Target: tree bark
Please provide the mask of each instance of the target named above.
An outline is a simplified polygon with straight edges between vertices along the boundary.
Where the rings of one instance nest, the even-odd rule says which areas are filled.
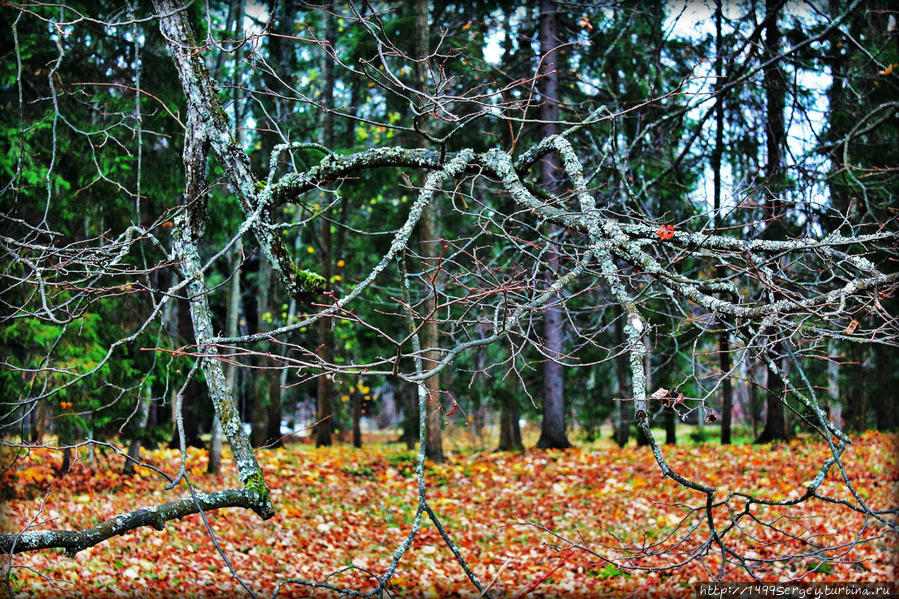
[[[643,343],[646,350],[643,357],[643,363],[645,387],[648,391],[653,389],[652,374],[652,364],[649,339],[644,334]],[[638,426],[636,432],[637,447],[641,447],[649,445],[649,439],[642,429]],[[647,404],[649,408],[646,412],[650,414],[658,409],[658,400],[647,398]],[[664,377],[661,382],[664,384]]]
[[[869,428],[869,402],[865,387],[862,383],[865,377],[864,366],[866,348],[858,343],[848,343],[848,363],[843,366],[848,383],[840,386],[840,393],[844,406],[843,415],[846,430],[854,432],[861,432]]]
[[[200,428],[197,414],[198,398],[199,393],[197,381],[192,379],[187,382],[182,393],[181,400],[181,417],[186,446],[204,449],[205,445],[200,437]],[[177,321],[179,337],[186,343],[190,343],[195,337],[190,315],[190,302],[179,301],[177,310],[182,311]],[[180,447],[179,433],[175,425],[177,415],[172,413],[172,435],[169,442],[168,447],[173,449]]]
[[[154,0],[155,9],[164,16],[160,18],[160,30],[167,42],[187,98],[187,127],[183,157],[185,168],[185,208],[176,215],[172,236],[172,255],[180,264],[180,271],[186,281],[197,352],[215,411],[231,448],[237,470],[252,508],[263,520],[275,515],[269,491],[237,412],[230,387],[222,369],[217,346],[208,342],[214,335],[198,244],[206,221],[206,195],[205,172],[208,146],[216,147],[226,172],[232,176],[235,186],[243,191],[245,201],[249,201],[254,189],[244,187],[248,183],[255,187],[246,155],[231,144],[225,115],[217,101],[209,75],[201,56],[196,55],[193,33],[182,3],[171,0]],[[258,237],[268,253],[281,244],[272,242],[271,231],[258,231]],[[241,180],[240,173],[246,169],[245,180]]]
[[[724,332],[719,335],[719,366],[723,378],[721,382],[722,396],[722,411],[721,434],[720,441],[722,445],[730,444],[732,439],[731,429],[732,425],[733,409],[733,391],[730,373],[732,368],[730,352],[729,334]]]
[[[351,399],[352,404],[351,408],[352,412],[352,442],[355,448],[361,448],[363,444],[362,441],[361,422],[362,410],[362,397],[360,393],[353,393]]]
[[[501,387],[496,389],[495,393],[501,404],[500,421],[500,437],[497,451],[523,451],[523,447],[519,422],[519,416],[518,403],[515,391],[511,391]]]
[[[279,376],[274,372],[268,373],[269,385],[269,392],[266,407],[267,416],[266,421],[266,447],[278,448],[283,445],[281,430],[281,424],[283,417],[281,399],[281,390],[278,384]]]
[[[629,395],[628,362],[627,354],[621,352],[615,359],[615,365],[619,399],[618,404],[618,417],[615,430],[614,438],[619,447],[625,447],[629,441],[632,410],[630,404],[626,399]],[[616,347],[623,348],[625,343],[623,331],[624,318],[623,311],[619,305],[615,307],[615,325]]]
[[[763,406],[763,401],[759,396],[759,385],[756,381],[756,376],[760,369],[757,362],[753,361],[747,367],[748,380],[747,385],[747,392],[749,400],[749,408],[751,419],[752,429],[754,438],[758,436],[761,423],[761,418]]]
[[[419,427],[418,408],[417,390],[415,386],[405,382],[401,382],[397,391],[397,404],[403,411],[403,418],[401,426],[402,431],[400,438],[396,441],[404,443],[409,451],[413,449],[420,435]]]
[[[138,427],[129,445],[127,456],[122,472],[123,476],[133,476],[135,469],[135,461],[139,461],[140,457],[140,450],[142,443],[142,437],[147,429],[149,424],[151,397],[153,393],[148,393],[147,397],[137,397],[141,404],[138,419]]]
[[[266,215],[274,199],[267,189],[260,192],[246,152],[239,146],[231,133],[229,121],[218,99],[218,89],[213,83],[192,29],[184,3],[180,0],[154,0],[155,11],[165,16],[160,19],[160,27],[174,61],[189,110],[193,111],[197,122],[194,128],[195,142],[206,145],[218,158],[233,192],[239,200],[244,216],[249,218],[259,209]],[[324,284],[321,276],[297,268],[281,240],[268,225],[268,218],[255,218],[251,224],[251,228],[262,252],[270,261],[276,274],[291,297],[306,299],[311,294],[320,292]]]
[[[189,497],[151,508],[143,508],[120,515],[83,530],[28,530],[17,533],[0,534],[0,554],[20,553],[48,548],[64,548],[66,557],[72,557],[82,550],[95,545],[114,536],[120,535],[144,526],[150,526],[163,531],[165,522],[198,513],[202,510],[209,511],[226,507],[258,508],[256,492],[245,489],[231,489],[208,494],[197,492],[195,497]]]
[[[230,289],[226,328],[227,336],[237,336],[241,296],[240,283],[241,268],[240,259],[242,248],[239,240],[228,256],[233,273]],[[207,473],[217,475],[221,474],[221,465],[223,434],[221,424],[217,417],[213,414]],[[233,132],[235,140],[240,144],[242,128],[240,125],[242,118],[239,111],[239,71],[237,67],[242,57],[243,49],[242,45],[234,50],[233,61],[234,67],[232,81],[233,90],[232,98],[235,115]],[[229,5],[228,26],[233,26],[235,39],[241,39],[243,32],[243,0],[232,0]],[[232,392],[237,389],[237,368],[235,364],[229,364],[226,375]],[[221,72],[221,68],[226,52],[221,52],[217,58],[216,72]]]
[[[715,114],[716,128],[715,143],[711,158],[711,167],[714,175],[713,188],[713,225],[717,231],[721,223],[721,199],[722,177],[721,168],[724,149],[724,121],[725,79],[723,71],[724,42],[722,28],[722,0],[717,0],[715,4],[716,52],[715,64],[716,82],[716,93]],[[721,444],[730,444],[733,407],[733,392],[730,377],[731,364],[729,331],[725,330],[718,335],[719,365],[723,378],[721,382],[722,397]]]
[[[317,379],[317,406],[315,432],[315,443],[317,447],[332,445],[332,433],[335,427],[334,416],[334,385],[330,374],[322,373]],[[333,266],[333,242],[330,219],[319,218],[318,252],[320,273],[327,283],[331,281]],[[333,363],[335,346],[332,319],[323,318],[317,323],[318,345],[318,354],[326,364]],[[335,77],[335,66],[330,56],[325,54],[322,64],[323,86],[321,97],[325,106],[333,106],[333,92]],[[321,117],[321,142],[325,147],[332,148],[334,143],[334,119],[332,111],[324,111]],[[325,39],[330,40],[334,39],[336,30],[332,1],[325,12]],[[322,195],[322,205],[328,205],[330,198]]]
[[[789,436],[786,425],[784,403],[786,386],[780,374],[768,367],[767,372],[768,383],[767,396],[767,410],[765,426],[754,443],[758,444],[787,440]]]
[[[559,297],[554,297],[544,311],[544,347],[547,357],[543,364],[542,403],[543,415],[541,422],[541,433],[537,443],[538,448],[566,449],[572,446],[566,435],[564,383],[564,369],[558,361],[562,359],[564,348],[564,319],[562,309],[555,304]],[[559,114],[558,69],[558,36],[557,7],[554,0],[541,0],[539,22],[540,53],[543,58],[543,70],[540,77],[542,136],[546,138],[557,134]],[[547,230],[546,279],[550,281],[556,278],[559,267],[559,251],[552,240],[562,232],[558,226],[550,225]],[[541,160],[541,185],[551,192],[556,189],[555,180],[556,173],[559,169],[558,158],[552,152]]]
[[[230,288],[226,328],[226,334],[232,337],[237,335],[240,308],[241,292],[241,274],[242,266],[240,258],[242,250],[239,241],[231,252],[231,268],[233,272]],[[223,434],[221,424],[216,416],[214,416],[207,469],[208,473],[217,475],[221,473],[221,458]],[[228,365],[226,377],[229,387],[234,391],[237,387],[237,365],[232,363]]]
[[[676,445],[677,441],[676,430],[677,417],[675,412],[672,408],[664,411],[665,442],[668,445]]]
[[[62,447],[62,456],[60,466],[57,472],[61,475],[63,475],[69,472],[71,468],[73,451],[72,447],[73,437],[67,430],[69,428],[64,426],[58,437],[58,445]]]
[[[256,364],[262,368],[254,375],[253,386],[254,406],[252,424],[252,440],[255,447],[278,446],[280,442],[280,427],[281,415],[279,378],[275,372],[264,368],[271,365],[269,356],[270,344],[267,340],[259,343],[260,354],[256,358]],[[257,292],[256,317],[258,330],[263,331],[271,330],[275,311],[272,298],[272,289],[274,282],[271,264],[264,256],[259,256],[259,267],[257,279]]]
[[[766,171],[768,194],[764,208],[764,213],[766,224],[765,237],[769,239],[780,239],[785,237],[786,230],[785,215],[785,204],[781,196],[785,189],[784,150],[786,143],[786,133],[784,116],[785,104],[785,80],[779,61],[775,60],[763,68],[763,79],[766,101],[766,148],[767,152]],[[779,375],[768,368],[768,383],[766,419],[765,425],[756,442],[760,443],[788,439],[784,408],[785,386]],[[769,61],[780,53],[781,35],[778,13],[783,5],[782,0],[766,0],[766,21],[764,47],[764,58]],[[771,353],[778,351],[776,344]]]
[[[872,348],[875,372],[893,373],[892,376],[880,378],[869,390],[870,401],[875,417],[875,424],[878,431],[895,431],[897,427],[897,412],[894,392],[896,379],[895,370],[895,350],[888,347],[876,347]],[[866,372],[865,376],[870,378],[870,372]]]
[[[432,202],[423,212],[420,223],[421,253],[428,268],[434,269],[434,274],[425,277],[431,279],[424,305],[424,311],[427,317],[422,329],[422,346],[430,349],[424,353],[423,362],[425,370],[434,367],[440,359],[440,341],[437,309],[439,304],[439,263],[443,250],[439,232],[439,214],[436,202]],[[440,400],[440,374],[434,374],[424,382],[428,392],[427,403],[426,457],[437,463],[445,462],[442,441],[443,410]],[[429,52],[429,0],[415,0],[416,34],[415,52],[420,61],[416,63],[416,78],[419,89],[424,90],[428,89],[428,63],[425,59]],[[426,116],[419,121],[419,129],[426,133],[428,129]],[[421,137],[420,147],[427,148],[427,141]],[[418,176],[423,183],[427,173],[423,172]]]

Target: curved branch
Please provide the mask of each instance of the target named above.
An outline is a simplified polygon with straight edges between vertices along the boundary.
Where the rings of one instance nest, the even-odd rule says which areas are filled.
[[[144,508],[120,515],[83,530],[27,530],[14,534],[0,534],[0,552],[9,555],[42,549],[59,548],[65,549],[67,557],[72,557],[80,551],[111,538],[145,526],[150,526],[162,531],[166,522],[206,511],[229,507],[254,508],[258,500],[255,493],[246,489],[229,489],[208,494],[204,493],[196,493],[196,500],[189,497],[161,505]]]

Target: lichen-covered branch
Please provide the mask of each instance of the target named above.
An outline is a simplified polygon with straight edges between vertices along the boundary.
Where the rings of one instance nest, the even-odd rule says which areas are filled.
[[[260,207],[264,215],[250,227],[261,249],[272,265],[274,271],[292,297],[304,299],[324,288],[325,282],[321,276],[297,268],[280,238],[268,226],[271,207],[271,194],[258,191],[264,188],[252,172],[248,156],[233,138],[227,117],[217,97],[217,91],[196,42],[187,15],[186,6],[179,0],[154,0],[154,5],[160,14],[160,29],[167,42],[176,67],[187,102],[188,110],[195,118],[194,126],[186,133],[192,138],[188,143],[205,143],[215,153],[239,201],[245,217],[249,218]]]
[[[217,145],[214,140],[217,135],[220,160],[225,163],[224,155],[230,156],[236,178],[235,183],[240,186],[241,165],[249,174],[248,164],[239,160],[233,142],[225,145],[222,138],[228,131],[221,107],[217,104],[205,64],[189,49],[192,36],[185,12],[172,3],[162,2],[157,8],[170,11],[160,22],[182,75],[181,79],[188,102],[183,160],[185,171],[185,208],[176,216],[172,239],[172,256],[180,265],[181,273],[187,282],[188,300],[199,360],[218,421],[231,448],[240,480],[254,502],[250,506],[264,520],[274,515],[269,493],[248,437],[238,414],[231,387],[224,373],[217,348],[208,341],[214,337],[209,301],[197,242],[205,230],[207,194],[206,174],[208,149]],[[273,234],[256,218],[264,206],[256,206],[246,197],[242,203],[254,230],[268,236]],[[265,239],[259,238],[260,243],[266,243]]]
[[[198,513],[202,510],[207,511],[230,507],[237,507],[255,509],[259,502],[258,493],[248,489],[230,489],[209,493],[196,493],[195,498],[189,497],[161,505],[144,508],[120,515],[83,530],[27,530],[17,533],[0,534],[0,552],[7,555],[52,548],[63,548],[68,557],[111,538],[145,526],[150,526],[162,531],[166,522]]]
[[[262,519],[270,518],[274,513],[268,491],[248,437],[243,427],[218,355],[218,349],[208,341],[213,337],[212,319],[208,302],[208,295],[201,269],[201,262],[193,233],[194,227],[188,222],[190,212],[186,211],[177,216],[173,236],[173,256],[180,261],[182,274],[189,282],[187,287],[191,317],[202,368],[216,414],[231,448],[240,478],[245,487],[256,499],[253,508]]]

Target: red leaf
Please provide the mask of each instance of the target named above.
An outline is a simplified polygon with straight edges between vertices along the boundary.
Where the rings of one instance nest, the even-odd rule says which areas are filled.
[[[673,238],[675,229],[673,225],[663,225],[657,230],[656,235],[662,240],[669,240]]]

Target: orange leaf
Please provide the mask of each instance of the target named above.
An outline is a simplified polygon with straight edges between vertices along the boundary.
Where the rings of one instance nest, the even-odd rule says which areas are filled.
[[[663,225],[657,230],[656,235],[662,240],[669,240],[673,238],[675,229],[673,225]]]

